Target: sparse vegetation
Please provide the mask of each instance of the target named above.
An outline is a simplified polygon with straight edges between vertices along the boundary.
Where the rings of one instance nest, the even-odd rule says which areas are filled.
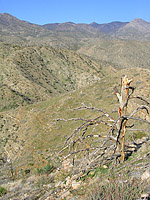
[[[142,192],[143,192],[142,187],[138,181],[133,181],[131,182],[127,180],[123,181],[124,180],[114,179],[110,179],[106,181],[108,182],[102,183],[97,183],[97,185],[93,186],[93,187],[88,194],[86,198],[88,200],[125,200],[132,200],[137,199],[141,196]]]
[[[46,165],[40,168],[36,168],[36,173],[39,174],[50,174],[55,168],[52,164],[51,165],[49,161]]]
[[[1,197],[7,193],[7,190],[3,187],[0,186],[0,197]]]
[[[83,163],[89,164],[82,168],[81,163],[81,158],[85,158],[84,151],[77,159],[77,154],[72,154],[73,160],[68,157],[66,166],[62,159],[71,152],[66,148],[62,155],[60,152],[64,147],[64,143],[71,133],[79,127],[82,128],[76,132],[78,141],[73,138],[69,140],[73,146],[69,150],[77,151],[80,145],[80,151],[85,147],[88,158],[94,148],[100,147],[100,136],[106,138],[106,134],[109,130],[105,124],[98,125],[101,122],[108,122],[111,127],[114,122],[109,121],[107,113],[112,111],[111,118],[117,119],[118,105],[117,98],[113,93],[113,89],[116,85],[120,88],[120,77],[126,75],[134,80],[133,84],[136,88],[133,98],[130,99],[127,116],[142,103],[147,105],[149,111],[150,94],[149,88],[150,84],[149,72],[150,64],[150,41],[144,42],[133,40],[130,41],[117,39],[113,40],[110,36],[98,31],[94,32],[92,25],[77,25],[79,30],[76,30],[76,25],[66,24],[60,25],[62,30],[48,30],[47,27],[30,24],[16,19],[7,14],[0,15],[0,88],[0,168],[0,196],[4,194],[4,199],[28,198],[29,199],[67,199],[71,198],[80,199],[80,197],[91,200],[105,199],[118,200],[140,198],[141,193],[149,184],[146,180],[142,181],[141,177],[149,167],[150,149],[150,130],[149,125],[141,123],[142,121],[131,120],[127,129],[125,150],[127,155],[125,162],[119,163],[117,155],[114,160],[114,146],[118,147],[119,141],[113,143],[112,140],[108,140],[107,146],[103,150],[101,155],[98,151],[96,155],[108,162],[93,161],[94,165],[90,166],[88,159],[82,159]],[[143,120],[150,122],[150,118],[142,108],[140,114],[135,117],[142,117]],[[114,137],[119,136],[116,128],[109,136]],[[82,106],[85,105],[90,109],[74,109]],[[91,108],[104,108],[100,115],[99,111]],[[142,40],[149,39],[149,34],[145,37],[141,34]],[[89,192],[87,197],[84,196],[87,188]],[[141,35],[132,35],[132,37],[139,38]],[[3,16],[3,24],[1,24],[1,16]],[[94,181],[97,185],[90,186]],[[113,151],[109,151],[111,145]],[[14,177],[10,177],[10,171]],[[70,25],[73,29],[69,30]],[[91,135],[97,135],[93,138]],[[94,125],[93,118],[96,122]],[[13,18],[13,25],[11,21]],[[141,95],[143,99],[139,98]],[[143,186],[144,183],[148,184]]]
[[[25,105],[36,103],[36,102],[46,100],[53,97],[82,87],[90,84],[96,82],[102,78],[105,74],[103,69],[99,70],[101,66],[93,61],[89,62],[89,58],[80,55],[72,51],[64,50],[60,50],[55,48],[49,47],[38,47],[34,46],[30,47],[24,47],[18,46],[17,48],[12,45],[0,44],[0,54],[5,54],[6,48],[9,53],[4,59],[0,59],[2,62],[0,68],[3,74],[3,78],[0,79],[0,83],[1,87],[0,96],[1,100],[0,105],[1,106],[0,110],[3,111],[16,108],[20,105],[24,106]],[[76,62],[72,65],[72,61]],[[18,77],[16,81],[16,76]]]
[[[138,97],[134,96],[134,99],[140,99],[143,103],[142,105],[136,104],[132,102],[131,107],[133,107],[129,113],[128,108],[129,103],[130,105],[130,101],[133,97],[135,88],[129,84],[134,80],[126,78],[128,76],[124,76],[121,80],[121,88],[119,93],[116,87],[114,89],[119,101],[118,110],[118,116],[113,116],[113,112],[107,112],[103,109],[98,108],[85,105],[83,102],[81,106],[72,109],[72,111],[80,111],[84,110],[94,112],[99,114],[95,114],[93,118],[90,116],[87,118],[79,116],[78,118],[72,118],[68,119],[60,118],[56,119],[56,121],[68,122],[72,121],[81,123],[74,129],[67,138],[65,142],[65,146],[63,148],[60,152],[63,159],[71,158],[75,169],[81,171],[88,171],[94,168],[102,165],[106,165],[110,164],[115,161],[124,162],[136,149],[138,145],[134,140],[141,139],[147,134],[145,133],[132,137],[133,141],[126,145],[126,135],[129,128],[135,127],[135,122],[146,123],[149,127],[150,122],[146,120],[149,114],[149,103],[141,97],[139,95]],[[68,149],[68,153],[66,153],[66,149]]]
[[[36,186],[38,189],[42,189],[44,185],[46,185],[54,182],[54,178],[52,177],[47,176],[43,175],[38,179],[37,183],[36,181]]]

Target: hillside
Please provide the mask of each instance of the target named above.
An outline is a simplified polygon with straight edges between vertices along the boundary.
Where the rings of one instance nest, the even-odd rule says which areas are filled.
[[[57,27],[57,28],[49,28],[49,25],[42,26],[29,23],[18,19],[6,13],[2,14],[0,14],[0,34],[1,38],[0,41],[2,42],[22,44],[25,42],[26,44],[39,45],[43,44],[56,46],[68,48],[73,48],[73,46],[76,46],[81,39],[86,38],[95,37],[106,38],[106,35],[100,31],[91,27],[87,29],[88,26],[85,24],[76,26],[75,24],[71,23],[58,24],[58,27],[57,26],[57,24],[53,24],[52,27]]]
[[[57,95],[86,86],[95,82],[99,80],[106,75],[107,70],[99,64],[86,57],[71,51],[65,50],[60,50],[50,47],[40,47],[30,46],[30,47],[14,45],[10,45],[0,44],[0,58],[1,62],[0,66],[1,76],[0,82],[1,88],[0,96],[1,100],[0,104],[1,110],[10,108],[14,108],[19,105],[24,105],[35,102],[47,99]]]
[[[50,44],[57,40],[63,42],[63,38],[64,39],[69,42],[69,37],[73,43],[77,42],[77,43],[81,41],[81,39],[88,38],[113,39],[111,38],[130,40],[146,41],[150,41],[150,23],[145,21],[141,19],[135,19],[130,22],[121,22],[117,21],[103,24],[99,24],[94,22],[89,24],[81,23],[76,24],[72,22],[60,23],[51,23],[43,25],[39,25],[33,24],[19,19],[9,14],[5,13],[0,15],[0,33],[1,39],[0,41],[12,43],[21,43],[25,42],[29,44],[41,43],[41,40],[43,40],[43,43]]]
[[[122,28],[127,24],[130,22],[122,22],[116,21],[114,22],[102,24],[99,24],[94,22],[89,25],[91,26],[98,29],[106,34],[111,35],[113,34],[118,30]]]
[[[41,27],[41,26],[33,24],[30,23],[22,20],[20,20],[13,16],[9,14],[5,13],[4,14],[0,14],[0,36],[1,36],[0,40],[1,42],[14,43],[21,43],[30,41],[33,37],[39,37],[39,35],[43,34],[47,34],[46,30]]]
[[[135,19],[133,20],[129,23],[117,30],[115,34],[114,32],[114,36],[121,39],[140,40],[138,41],[149,41],[150,39],[150,22],[147,22],[141,19]]]
[[[2,127],[3,133],[5,133],[4,137],[11,132],[8,128],[14,128],[13,123],[16,123],[17,129],[12,135],[14,138],[16,133],[19,137],[34,137],[31,139],[36,140],[35,145],[43,145],[40,147],[36,146],[37,149],[43,148],[45,149],[54,145],[54,150],[58,145],[58,149],[62,144],[63,146],[62,140],[64,140],[63,135],[69,134],[73,127],[68,125],[69,123],[73,125],[73,122],[61,123],[62,122],[55,123],[55,119],[60,118],[69,118],[77,116],[79,111],[72,112],[71,109],[80,106],[83,102],[87,105],[93,105],[93,107],[98,107],[103,109],[108,112],[112,110],[117,110],[118,106],[118,102],[113,90],[115,86],[119,83],[120,86],[120,77],[126,74],[133,79],[133,83],[136,88],[135,95],[133,96],[141,96],[149,102],[150,100],[150,96],[149,94],[150,90],[149,86],[150,82],[149,75],[149,70],[137,68],[136,72],[133,67],[130,71],[125,69],[120,71],[115,70],[109,75],[103,78],[95,83],[77,90],[64,94],[62,94],[56,97],[49,98],[48,100],[25,106],[20,106],[15,109],[1,112],[1,124],[5,123]],[[58,138],[58,143],[51,146],[47,139],[53,143],[52,137],[57,137],[57,134],[62,136]],[[85,113],[85,116],[90,117],[95,114],[87,112],[81,112],[81,113],[82,117]],[[35,132],[39,132],[38,138],[32,136]],[[40,141],[44,144],[39,144],[40,140],[40,137],[44,137],[48,138]],[[9,120],[7,125],[5,118],[6,116]],[[30,145],[26,139],[25,143],[30,146]],[[28,131],[28,136],[26,136],[26,128]],[[26,159],[21,161],[26,162]],[[18,138],[21,142],[21,138]],[[45,141],[47,141],[47,147]],[[30,148],[33,148],[32,144]],[[30,143],[32,141],[29,139]],[[129,109],[133,109],[132,107]],[[74,124],[76,126],[78,124]]]
[[[150,197],[150,167],[149,163],[150,153],[150,76],[150,30],[149,23],[141,19],[135,19],[130,22],[114,22],[103,24],[94,23],[88,24],[82,23],[76,24],[72,22],[48,24],[42,26],[23,21],[5,13],[0,15],[0,134],[0,200],[12,199],[21,200],[50,200],[61,200],[79,199],[96,200],[109,197],[116,200],[127,199],[131,200],[143,198],[142,194]],[[120,80],[126,74],[130,80],[131,85],[125,84],[124,96],[120,96],[121,85],[125,83]],[[120,159],[122,151],[120,147],[124,138],[122,130],[125,134],[125,143],[124,148],[125,158],[124,162]],[[119,116],[118,110],[126,110],[125,114]],[[129,91],[125,104],[121,104]]]
[[[76,191],[80,192],[74,194],[72,189],[66,182],[68,176],[75,178],[76,172],[68,169],[65,171],[63,168],[63,164],[61,157],[57,157],[57,153],[61,150],[66,139],[72,132],[75,129],[79,126],[79,122],[69,121],[59,121],[55,120],[63,118],[65,119],[78,118],[90,118],[94,117],[99,113],[90,111],[81,111],[77,110],[73,111],[72,109],[80,106],[84,102],[85,105],[96,107],[109,112],[110,110],[117,111],[118,105],[116,97],[113,93],[113,89],[120,81],[120,77],[125,74],[126,74],[134,80],[133,84],[136,88],[135,96],[140,95],[148,101],[150,101],[149,90],[150,79],[148,75],[150,71],[137,69],[137,72],[133,69],[129,70],[115,71],[109,76],[92,85],[58,97],[54,97],[44,102],[45,101],[25,107],[19,106],[16,110],[1,112],[1,140],[2,144],[1,148],[1,152],[3,152],[5,147],[9,153],[13,163],[13,167],[16,172],[14,185],[12,182],[5,184],[6,171],[9,175],[9,169],[2,171],[1,170],[3,187],[9,188],[11,183],[11,191],[6,198],[15,198],[19,191],[19,195],[25,195],[30,198],[34,196],[42,195],[39,197],[46,199],[43,195],[53,196],[54,198],[59,199],[63,191],[72,191],[69,195],[73,194],[80,199],[82,192],[82,188]],[[108,165],[109,168],[105,171],[112,170],[118,172],[118,168],[121,168],[120,174],[124,173],[122,179],[126,178],[125,173],[133,175],[130,177],[136,178],[139,172],[142,175],[147,167],[148,157],[141,157],[149,151],[149,147],[145,149],[143,144],[148,145],[149,140],[141,144],[142,141],[149,137],[149,126],[141,123],[136,123],[135,131],[128,132],[126,136],[128,144],[136,143],[140,145],[136,152],[123,164],[116,165],[112,168]],[[37,176],[39,175],[47,164],[49,160],[57,169],[54,171],[54,175],[50,174],[46,179],[44,175]],[[35,181],[34,187],[30,187],[31,183],[28,183],[28,189],[29,193],[18,187],[17,184],[22,185],[21,181],[24,176],[24,182],[29,181],[29,177]],[[85,183],[87,188],[92,181],[96,181],[98,177],[94,175],[93,179],[87,177],[83,183],[83,188]],[[105,177],[108,174],[103,174],[103,171],[99,171],[99,176]],[[102,131],[100,127],[96,127],[95,133]],[[136,159],[139,158],[139,167],[135,168],[137,165]],[[39,186],[43,189],[39,191],[38,188]],[[133,109],[133,105],[130,106],[131,111]],[[37,186],[36,187],[36,183],[41,185]],[[102,132],[106,132],[104,128]],[[50,193],[55,190],[55,193]],[[77,173],[80,169],[78,167]],[[60,184],[64,184],[61,187]],[[50,187],[48,191],[46,190]]]
[[[149,23],[141,19],[135,19],[130,22],[114,22],[106,24],[99,24],[95,23],[87,24],[79,23],[81,24],[76,24],[71,22],[63,23],[48,24],[41,26],[22,21],[8,14],[0,14],[0,27],[1,41],[4,43],[11,43],[24,45],[24,44],[32,46],[52,46],[58,49],[66,49],[75,51],[79,53],[90,57],[90,59],[95,59],[102,63],[108,62],[114,67],[123,68],[138,67],[149,68],[150,64],[149,55],[150,50],[149,35],[150,30]]]
[[[89,41],[84,45],[79,48],[77,52],[87,55],[98,60],[110,62],[111,64],[119,69],[120,68],[128,68],[137,67],[146,68],[150,68],[150,42],[131,41],[119,40],[104,40],[94,39],[90,41]]]

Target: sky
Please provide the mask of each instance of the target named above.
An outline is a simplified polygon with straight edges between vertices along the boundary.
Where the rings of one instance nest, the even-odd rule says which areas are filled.
[[[22,20],[41,25],[49,23],[60,23],[64,22],[85,23],[90,23],[94,22],[99,23],[108,23],[113,21],[117,21],[128,22],[136,18],[141,18],[146,21],[150,22],[150,0],[0,0],[0,13],[8,13]]]

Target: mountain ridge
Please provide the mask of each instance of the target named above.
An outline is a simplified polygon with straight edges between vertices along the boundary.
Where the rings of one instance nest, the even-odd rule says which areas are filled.
[[[10,15],[0,15],[0,131],[0,190],[7,192],[1,199],[5,200],[12,199],[71,199],[84,199],[87,188],[92,189],[90,184],[97,183],[113,182],[113,192],[118,184],[119,197],[123,197],[120,185],[126,184],[128,189],[122,188],[125,192],[130,188],[128,184],[130,180],[135,188],[134,179],[138,181],[138,189],[144,181],[147,188],[147,182],[140,179],[149,165],[150,142],[149,137],[150,130],[149,123],[143,125],[142,121],[150,122],[150,118],[145,111],[149,112],[150,92],[150,43],[148,33],[144,32],[150,24],[143,20],[135,19],[127,23],[117,22],[101,25],[96,23],[86,24],[82,23],[76,24],[71,22],[50,24],[47,28],[20,20]],[[113,89],[120,91],[121,84],[120,79],[125,75],[133,80],[132,91],[129,95],[136,89],[128,106],[127,119],[135,114],[135,119],[140,116],[139,121],[131,121],[127,129],[125,150],[127,155],[124,163],[118,162],[118,152],[110,159],[109,154],[114,155],[114,151],[121,129],[115,128],[118,118],[119,103]],[[83,150],[84,158],[77,160],[75,156],[72,160],[64,146],[65,140],[69,147],[68,139],[73,133],[76,138],[70,142],[79,142],[79,147],[73,147],[77,154]],[[98,153],[92,167],[89,169],[89,147],[93,149]],[[108,130],[112,131],[110,139],[115,138],[115,144],[108,140]],[[85,162],[86,170],[81,169],[80,160]],[[101,163],[96,158],[101,157],[105,159]],[[78,190],[72,187],[80,183]],[[104,139],[110,149],[105,148]],[[114,181],[117,177],[119,181],[117,185]],[[129,190],[129,199],[133,199]],[[136,114],[141,109],[140,114]]]
[[[6,34],[7,35],[9,30],[12,34],[14,34],[18,33],[21,38],[22,36],[24,40],[28,40],[30,39],[26,37],[35,37],[40,36],[44,38],[48,36],[53,34],[57,35],[56,31],[60,32],[64,31],[67,35],[68,32],[74,32],[80,35],[80,37],[84,37],[84,35],[90,37],[95,37],[93,36],[99,37],[103,39],[105,39],[106,36],[120,39],[135,40],[146,41],[150,41],[150,22],[146,22],[145,20],[136,18],[129,22],[114,21],[109,23],[105,23],[101,24],[94,22],[88,24],[84,23],[64,22],[66,23],[50,23],[42,25],[39,25],[28,22],[23,20],[19,20],[19,19],[7,13],[2,13],[4,14],[0,14],[0,28],[1,36],[2,36]],[[24,30],[24,35],[23,33]],[[106,35],[105,37],[103,36]]]

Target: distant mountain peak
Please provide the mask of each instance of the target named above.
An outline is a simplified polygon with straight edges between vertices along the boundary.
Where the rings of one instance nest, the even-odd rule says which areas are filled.
[[[8,13],[1,13],[1,15],[5,16],[9,16],[14,17]]]
[[[0,22],[1,38],[3,37],[2,41],[7,39],[6,38],[6,32],[8,35],[9,39],[6,40],[8,41],[12,36],[12,41],[14,41],[14,33],[17,42],[19,37],[21,42],[21,40],[26,40],[27,41],[34,36],[34,39],[37,35],[40,38],[44,37],[47,42],[47,36],[45,37],[46,33],[48,35],[53,32],[54,30],[56,35],[60,31],[59,36],[62,35],[62,30],[64,35],[64,32],[66,32],[66,37],[68,34],[72,34],[71,36],[72,38],[81,37],[97,37],[106,38],[133,39],[145,41],[146,40],[150,41],[150,22],[148,22],[142,19],[138,18],[136,18],[129,22],[113,21],[109,23],[106,23],[100,24],[94,21],[88,24],[86,23],[75,23],[71,21],[66,22],[62,23],[51,23],[43,25],[39,25],[35,24],[22,20],[19,19],[7,13],[0,13]]]
[[[72,22],[66,22],[63,24],[69,24],[74,25],[76,23]]]
[[[10,14],[6,13],[2,13],[1,12],[0,17],[2,17],[6,19],[18,19]]]
[[[136,26],[134,27],[141,29],[142,31],[144,27],[145,31],[149,31],[150,29],[150,23],[144,20],[139,18],[136,18],[132,20],[129,24],[129,26]]]
[[[136,18],[131,21],[132,22],[146,22],[146,21],[140,18]]]
[[[90,23],[90,25],[94,25],[99,24],[95,22],[91,22],[93,23]]]

